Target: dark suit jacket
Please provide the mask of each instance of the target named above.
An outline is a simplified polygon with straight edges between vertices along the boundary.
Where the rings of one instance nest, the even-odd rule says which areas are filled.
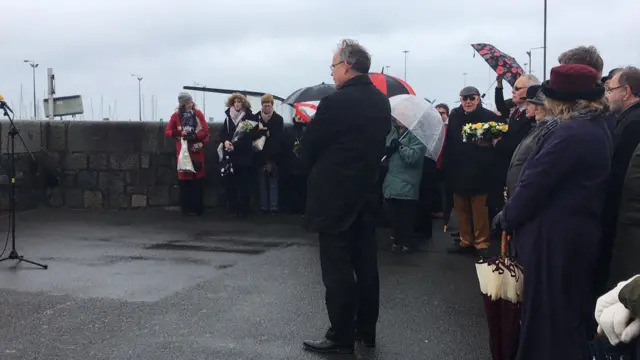
[[[301,153],[303,161],[310,170],[308,181],[307,200],[305,219],[307,229],[321,233],[336,234],[347,229],[355,219],[361,208],[370,197],[377,198],[377,191],[376,187],[381,160],[384,155],[386,136],[391,128],[391,110],[388,98],[375,87],[367,75],[359,75],[349,80],[336,92],[324,98],[319,105],[314,118],[308,125],[301,142]]]

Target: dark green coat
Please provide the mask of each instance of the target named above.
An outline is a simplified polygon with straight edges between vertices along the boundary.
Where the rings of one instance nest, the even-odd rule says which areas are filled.
[[[418,200],[424,159],[426,151],[426,147],[413,133],[409,132],[403,137],[395,124],[387,136],[386,142],[387,146],[395,139],[400,139],[401,147],[387,159],[388,163],[388,170],[383,185],[383,197],[387,199]]]

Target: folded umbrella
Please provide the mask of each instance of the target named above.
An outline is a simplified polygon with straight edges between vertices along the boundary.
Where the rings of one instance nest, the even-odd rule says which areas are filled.
[[[470,44],[476,52],[483,57],[483,58],[498,75],[502,75],[505,81],[507,81],[512,88],[516,81],[525,72],[514,58],[499,50],[494,45],[483,43]]]
[[[503,231],[500,256],[496,258],[482,259],[476,263],[476,269],[484,304],[489,330],[490,348],[493,360],[512,360],[516,355],[520,329],[520,306],[522,301],[523,287],[523,269],[514,259],[507,254],[507,248],[509,237]]]

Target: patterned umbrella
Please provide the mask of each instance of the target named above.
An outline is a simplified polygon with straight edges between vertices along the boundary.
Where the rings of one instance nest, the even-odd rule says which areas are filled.
[[[369,76],[374,85],[382,92],[390,98],[397,95],[407,94],[412,95],[416,95],[414,91],[410,85],[403,80],[386,74],[380,73],[369,73]]]
[[[524,72],[522,68],[515,59],[499,50],[491,44],[482,43],[470,44],[476,52],[483,57],[483,58],[498,75],[502,75],[505,80],[513,87],[516,81]]]

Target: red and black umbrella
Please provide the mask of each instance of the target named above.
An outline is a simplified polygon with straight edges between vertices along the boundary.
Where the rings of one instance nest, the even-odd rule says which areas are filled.
[[[474,50],[483,57],[483,58],[498,75],[502,75],[505,80],[513,87],[517,79],[524,73],[523,69],[514,58],[499,50],[494,45],[483,43],[470,44]]]
[[[389,97],[405,94],[415,95],[415,92],[409,84],[403,80],[396,77],[381,73],[369,73],[369,77],[373,83],[378,89]]]

